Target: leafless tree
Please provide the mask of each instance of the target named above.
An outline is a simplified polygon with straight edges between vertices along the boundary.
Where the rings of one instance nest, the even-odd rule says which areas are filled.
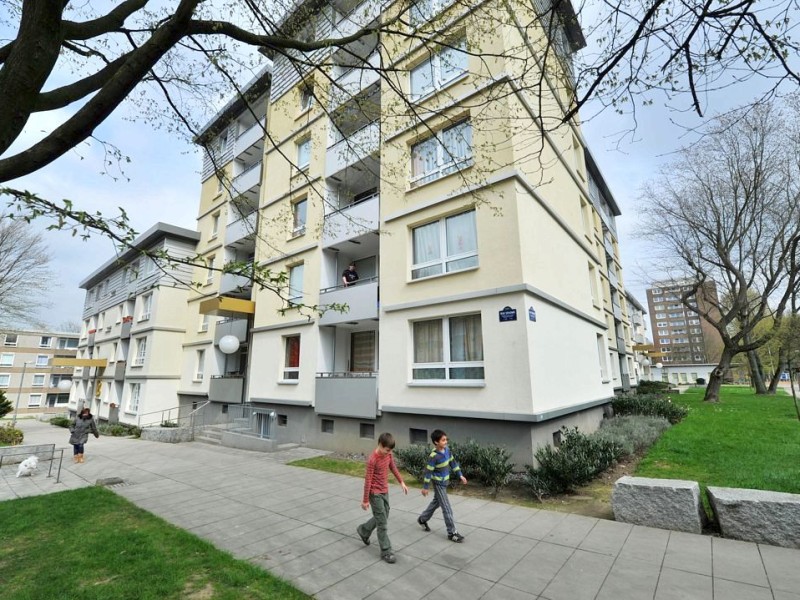
[[[0,214],[0,325],[6,326],[25,323],[39,325],[36,311],[44,306],[42,299],[50,281],[51,273],[49,269],[50,255],[41,234],[35,233],[27,222],[11,220],[7,215]]]
[[[800,242],[800,138],[797,125],[799,115],[796,104],[788,106],[766,103],[753,108],[742,110],[715,121],[709,134],[699,143],[682,151],[679,157],[664,169],[658,179],[647,186],[641,198],[650,222],[643,224],[642,233],[663,249],[666,257],[662,266],[675,279],[689,279],[696,283],[682,297],[684,305],[704,281],[716,281],[721,300],[698,312],[720,332],[724,346],[718,368],[712,373],[705,395],[706,401],[717,402],[723,374],[737,354],[754,350],[764,344],[775,329],[757,329],[758,324],[769,315],[778,325],[797,289],[800,272],[797,253]]]

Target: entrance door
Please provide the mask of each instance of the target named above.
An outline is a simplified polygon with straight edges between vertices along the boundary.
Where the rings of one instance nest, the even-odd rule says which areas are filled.
[[[376,331],[365,331],[361,332],[351,332],[351,358],[350,362],[351,368],[351,372],[373,372],[377,370],[376,335]]]

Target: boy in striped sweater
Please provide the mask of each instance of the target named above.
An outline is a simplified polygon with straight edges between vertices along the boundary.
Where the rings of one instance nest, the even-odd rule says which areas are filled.
[[[372,532],[377,528],[377,535],[380,546],[382,559],[391,564],[397,562],[388,535],[388,518],[390,510],[388,492],[388,472],[391,471],[406,495],[409,491],[393,460],[393,450],[396,442],[390,433],[383,433],[379,436],[378,445],[367,461],[363,496],[361,506],[364,511],[371,506],[373,516],[366,522],[357,527],[357,534],[365,545],[369,545]]]
[[[431,437],[434,447],[428,458],[423,484],[422,495],[427,497],[431,480],[433,482],[434,497],[428,506],[418,517],[418,523],[424,530],[429,532],[430,528],[427,523],[433,515],[436,509],[441,507],[447,530],[448,539],[457,543],[463,542],[464,538],[457,530],[447,492],[447,487],[451,474],[459,476],[462,483],[467,485],[467,480],[461,472],[460,466],[449,450],[447,434],[443,431],[438,429],[432,432]]]

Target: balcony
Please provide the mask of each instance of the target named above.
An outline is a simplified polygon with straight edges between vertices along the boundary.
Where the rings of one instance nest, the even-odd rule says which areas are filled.
[[[622,319],[622,312],[621,307],[617,304],[612,302],[612,312],[613,314],[615,319],[621,321]]]
[[[230,273],[223,273],[220,281],[219,294],[224,295],[245,296],[249,298],[250,294],[250,290],[252,286],[252,281],[248,278],[243,276]]]
[[[338,211],[330,213],[325,216],[324,228],[322,237],[323,249],[372,231],[377,231],[379,227],[379,192],[373,195]]]
[[[234,146],[234,156],[238,157],[243,154],[252,155],[260,155],[263,151],[263,147],[265,135],[264,125],[264,121],[259,121],[238,136],[235,141]]]
[[[631,321],[634,326],[643,326],[644,322],[642,313],[636,311],[632,313]]]
[[[339,77],[332,83],[330,95],[329,109],[333,110],[351,99],[367,88],[378,82],[380,78],[378,69],[380,62],[380,58],[378,53],[374,53],[368,57],[366,64],[359,64],[348,70]]]
[[[377,373],[317,373],[315,399],[315,410],[317,414],[367,419],[373,419],[377,416],[378,382]]]
[[[619,281],[616,273],[614,269],[609,269],[607,274],[608,276],[609,282],[611,286],[618,289],[620,287],[619,285]]]
[[[125,377],[126,369],[126,361],[116,361],[114,369],[114,381],[124,381]]]
[[[209,393],[209,400],[217,402],[230,403],[242,403],[242,396],[244,380],[244,376],[213,376],[210,380]]]
[[[129,339],[131,335],[132,319],[127,321],[123,321],[121,325],[120,334],[120,339]]]
[[[221,338],[229,335],[233,335],[243,344],[247,338],[247,319],[236,318],[238,319],[228,319],[218,322],[215,329],[214,344],[218,345]]]
[[[331,177],[350,166],[365,159],[370,155],[378,153],[380,142],[380,127],[378,122],[373,122],[360,129],[328,148],[326,159],[326,177]]]
[[[95,343],[95,339],[96,333],[95,331],[91,331],[88,335],[87,340],[87,346],[91,348],[92,347],[94,347]]]
[[[261,160],[248,167],[242,172],[235,176],[232,183],[234,195],[243,195],[249,200],[257,201],[261,180]]]
[[[246,240],[251,240],[255,234],[256,230],[256,222],[257,212],[253,212],[245,217],[239,219],[229,224],[226,229],[225,236],[225,244],[228,246],[234,246],[238,245],[242,246],[247,245]]]
[[[320,292],[320,305],[341,304],[347,304],[349,309],[345,312],[330,310],[321,315],[319,325],[332,325],[361,320],[378,318],[378,282],[377,278],[359,280],[356,284],[346,287],[329,288]]]
[[[624,338],[622,337],[617,337],[616,342],[617,340],[617,349],[619,353],[624,354],[626,351],[626,343]]]
[[[613,242],[609,237],[604,237],[604,247],[608,256],[613,257],[615,256]]]
[[[371,23],[380,15],[382,0],[368,0],[356,6],[350,13],[341,17],[334,27],[333,37],[344,37],[352,35]]]

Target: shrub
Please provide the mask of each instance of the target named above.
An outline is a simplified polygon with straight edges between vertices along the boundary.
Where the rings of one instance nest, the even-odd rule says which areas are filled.
[[[5,445],[19,445],[23,442],[24,436],[22,431],[12,426],[12,423],[9,423],[4,426],[0,427],[0,444]]]
[[[491,488],[493,495],[496,495],[501,487],[507,483],[515,464],[510,462],[511,452],[505,447],[494,445],[488,445],[480,448],[478,463],[478,479],[484,485]]]
[[[688,414],[688,410],[684,407],[673,404],[669,398],[664,396],[653,394],[648,395],[640,394],[615,397],[612,403],[614,414],[618,416],[631,415],[636,415],[659,416],[667,419],[670,423],[674,424],[679,422]]]
[[[623,456],[631,456],[652,446],[666,429],[670,427],[669,421],[662,417],[655,417],[639,415],[631,415],[629,416],[619,416],[601,421],[601,428],[590,436],[594,438],[618,444],[622,448]]]
[[[7,399],[3,390],[0,388],[0,418],[13,411],[14,407],[10,400]]]
[[[394,453],[400,468],[404,469],[419,481],[423,481],[424,478],[425,468],[430,451],[428,446],[419,444],[415,444],[404,448],[395,449]]]
[[[667,382],[661,381],[639,380],[637,387],[637,394],[654,394],[666,392],[671,385]]]
[[[62,416],[57,416],[51,418],[49,422],[55,426],[67,428],[69,427],[72,421],[70,418]]]
[[[562,441],[558,449],[548,445],[538,449],[535,454],[540,467],[527,466],[526,484],[536,496],[540,498],[544,495],[561,493],[573,490],[577,486],[587,483],[597,475],[615,463],[622,454],[622,448],[618,443],[591,437],[581,433],[577,428],[569,429],[562,427]]]
[[[160,425],[161,427],[166,428],[176,428],[180,426],[177,422],[166,420],[168,421],[163,421]]]
[[[696,380],[696,384],[699,385],[705,385],[706,383],[706,382],[705,378],[702,377],[698,377]]]
[[[106,423],[98,425],[98,429],[102,434],[117,437],[125,437],[129,436],[140,437],[141,433],[141,429],[135,426],[122,423],[115,423],[111,424]]]
[[[452,453],[461,467],[462,472],[467,479],[474,479],[478,481],[480,477],[480,465],[482,448],[478,442],[468,437],[464,442],[451,442],[449,446]]]

